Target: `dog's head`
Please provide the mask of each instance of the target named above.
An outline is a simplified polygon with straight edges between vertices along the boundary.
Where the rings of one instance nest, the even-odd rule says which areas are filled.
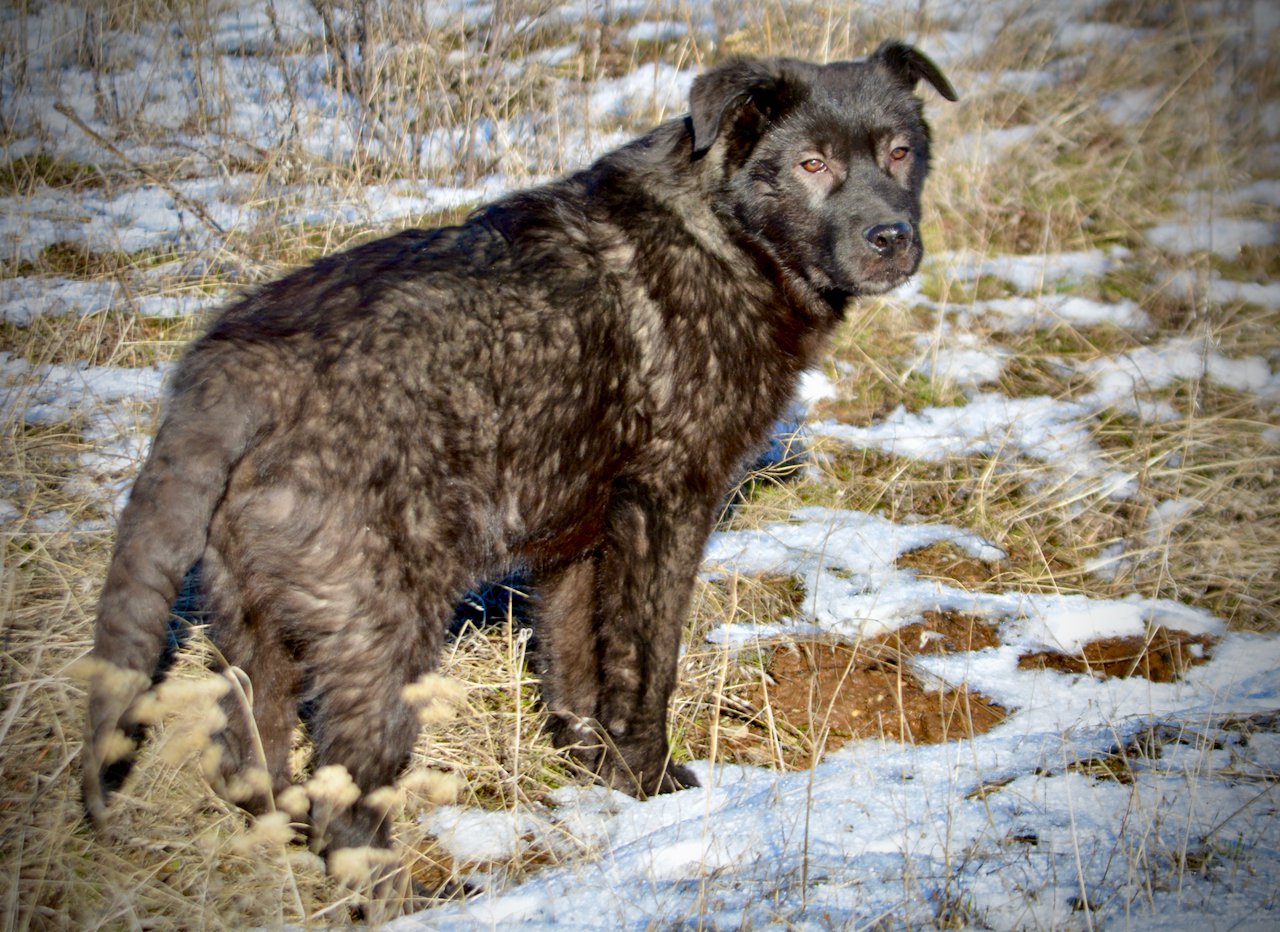
[[[929,164],[930,135],[914,88],[922,78],[948,100],[958,99],[950,83],[933,62],[910,45],[891,40],[866,59],[820,66],[788,59],[731,61],[702,75],[693,83],[689,122],[694,156],[717,168],[720,181],[716,207],[786,274],[803,282],[839,312],[849,297],[882,293],[905,281],[917,268],[922,254],[919,232],[920,195]]]

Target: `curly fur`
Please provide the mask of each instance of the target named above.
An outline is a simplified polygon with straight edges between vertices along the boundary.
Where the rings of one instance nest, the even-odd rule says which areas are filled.
[[[158,666],[168,611],[185,572],[200,559],[215,644],[251,683],[253,715],[275,793],[290,785],[287,756],[300,700],[312,701],[315,765],[342,764],[363,795],[392,782],[408,757],[418,726],[402,688],[434,668],[452,608],[468,588],[516,564],[536,578],[546,697],[555,733],[598,778],[643,795],[696,784],[689,770],[670,761],[666,728],[682,623],[715,508],[854,299],[897,286],[918,266],[920,193],[928,167],[929,135],[913,90],[922,78],[951,100],[956,94],[934,64],[910,46],[890,41],[866,60],[819,66],[791,60],[733,61],[697,79],[689,116],[665,124],[580,173],[479,209],[461,226],[399,233],[318,261],[232,304],[187,351],[172,384],[165,417],[123,516],[97,619],[94,654],[101,668],[133,674],[93,680],[84,757],[85,802],[96,821],[104,817],[108,789],[126,769],[109,750],[141,730],[131,711]],[[326,820],[321,849],[390,844],[381,809],[360,802]],[[228,786],[256,761],[249,723],[230,700],[216,782]],[[262,786],[245,808],[265,805]]]

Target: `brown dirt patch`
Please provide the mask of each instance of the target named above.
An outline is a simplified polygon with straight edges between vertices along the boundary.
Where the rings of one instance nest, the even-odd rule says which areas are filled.
[[[828,730],[827,749],[834,749],[848,740],[870,737],[884,737],[911,743],[935,743],[982,733],[1004,719],[1007,712],[962,686],[957,689],[926,690],[903,662],[906,655],[899,651],[896,659],[878,651],[861,651],[848,645],[811,642],[777,650],[767,670],[774,683],[767,690],[775,716],[782,714],[795,726],[814,735],[816,729]]]
[[[1141,676],[1154,682],[1168,683],[1177,680],[1191,667],[1206,662],[1217,639],[1209,636],[1195,635],[1157,625],[1145,636],[1119,637],[1101,639],[1085,644],[1078,654],[1044,651],[1024,655],[1019,660],[1019,667],[1025,669],[1048,668],[1070,673],[1086,673],[1101,678]]]
[[[973,616],[953,611],[940,612],[925,611],[921,622],[911,623],[867,644],[872,650],[879,645],[907,653],[940,654],[971,651],[1000,646],[1000,641],[995,626]]]
[[[460,895],[459,866],[449,854],[431,838],[427,838],[410,849],[410,855],[408,859],[409,869],[421,895],[442,900],[454,898]]]
[[[739,696],[743,700],[723,709],[739,721],[731,724],[726,715],[718,745],[727,758],[749,763],[776,763],[791,769],[810,766],[826,753],[856,739],[876,738],[920,744],[945,742],[984,733],[1006,718],[1009,710],[963,685],[954,688],[923,682],[908,663],[911,655],[974,650],[999,645],[994,628],[977,619],[957,613],[928,613],[924,620],[879,638],[855,645],[825,639],[775,645],[759,680]]]
[[[519,882],[547,867],[563,865],[564,857],[547,848],[545,841],[537,838],[530,832],[520,838],[520,847],[511,857],[494,860],[455,860],[436,838],[428,834],[408,846],[408,865],[415,887],[413,908],[420,909],[437,902],[460,901],[477,892],[476,887],[465,878],[475,875],[500,875],[513,882]]]
[[[976,651],[1000,646],[997,625],[960,612],[926,612],[921,620],[883,636],[852,644],[826,639],[779,642],[765,646],[760,665],[742,668],[752,679],[729,686],[718,697],[719,722],[714,741],[715,757],[743,763],[796,769],[811,766],[826,753],[852,740],[870,738],[924,744],[963,739],[984,733],[1005,719],[1011,711],[966,686],[931,682],[910,663],[911,656]],[[1174,681],[1191,666],[1206,661],[1216,639],[1156,626],[1144,637],[1102,639],[1085,645],[1077,656],[1047,651],[1024,655],[1018,663],[1023,669],[1047,668],[1099,676],[1143,676],[1157,683]],[[714,753],[710,733],[688,742],[694,756]]]
[[[896,561],[896,565],[905,569],[910,569],[927,578],[939,578],[957,582],[965,586],[976,587],[990,581],[995,574],[995,568],[989,563],[961,553],[946,543],[939,543],[901,554]]]

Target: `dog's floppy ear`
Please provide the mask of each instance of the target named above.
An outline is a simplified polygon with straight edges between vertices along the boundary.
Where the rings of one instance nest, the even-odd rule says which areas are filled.
[[[740,59],[726,63],[700,75],[693,82],[690,98],[690,112],[694,157],[704,154],[726,128],[743,110],[754,110],[760,123],[774,118],[789,105],[792,95],[791,86],[779,69],[778,63],[751,59]]]
[[[904,84],[913,89],[919,80],[923,79],[933,86],[948,101],[958,101],[958,95],[949,81],[934,62],[916,48],[899,40],[888,40],[880,45],[871,58],[879,61]]]

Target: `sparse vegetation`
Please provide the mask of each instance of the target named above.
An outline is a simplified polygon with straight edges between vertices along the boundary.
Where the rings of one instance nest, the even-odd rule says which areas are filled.
[[[143,367],[174,360],[200,320],[141,316],[136,298],[221,294],[398,225],[447,223],[466,212],[487,180],[518,186],[573,168],[613,137],[674,114],[667,103],[593,120],[592,90],[647,64],[691,68],[741,53],[836,58],[860,55],[888,35],[911,33],[925,50],[945,40],[926,3],[870,14],[858,6],[758,0],[736,15],[721,4],[673,4],[609,19],[568,19],[543,0],[497,2],[490,18],[405,4],[319,2],[325,27],[309,32],[271,16],[265,45],[213,35],[223,4],[111,0],[96,16],[45,11],[67,27],[19,36],[44,5],[24,4],[0,23],[0,146],[23,154],[0,157],[0,199],[103,197],[213,177],[234,186],[253,223],[193,221],[192,247],[59,240],[30,251],[20,242],[0,242],[0,297],[18,279],[48,277],[118,285],[122,299],[101,314],[0,321],[0,498],[13,512],[0,511],[0,911],[4,928],[227,928],[346,923],[358,901],[290,834],[249,828],[239,811],[211,794],[195,763],[164,756],[177,723],[160,724],[122,798],[112,840],[94,837],[82,823],[77,775],[83,695],[69,668],[89,649],[94,604],[112,544],[111,507],[127,469],[86,480],[78,458],[101,442],[81,421],[28,424],[23,414],[48,364]],[[1092,364],[1186,337],[1229,359],[1257,358],[1280,370],[1280,316],[1245,296],[1213,298],[1207,276],[1274,286],[1280,255],[1274,240],[1224,255],[1154,249],[1142,231],[1180,214],[1181,198],[1280,178],[1274,126],[1280,63],[1233,54],[1226,28],[1203,31],[1190,4],[1142,2],[1095,7],[1092,20],[1142,28],[1117,56],[1057,42],[1043,17],[1002,24],[983,58],[946,63],[963,104],[929,109],[939,147],[927,197],[926,245],[937,253],[1034,254],[1124,247],[1128,259],[1104,273],[1025,287],[993,274],[957,278],[945,262],[925,267],[919,294],[861,305],[834,345],[828,370],[837,391],[810,415],[865,428],[895,411],[957,406],[980,392],[1076,400],[1092,389]],[[810,505],[858,509],[896,520],[943,521],[984,535],[1007,559],[985,564],[941,543],[903,558],[900,568],[972,591],[1163,597],[1209,610],[1235,629],[1280,634],[1280,410],[1274,376],[1264,392],[1191,377],[1136,392],[1168,406],[1163,420],[1105,406],[1081,419],[1106,468],[1131,479],[1127,497],[1071,482],[1012,448],[927,462],[819,437],[804,468],[778,470],[743,493],[725,526],[755,528]],[[567,828],[556,844],[533,838],[490,862],[457,863],[417,817],[456,788],[459,801],[480,809],[555,808],[554,791],[577,778],[543,734],[527,631],[511,622],[458,636],[440,672],[466,686],[465,713],[424,731],[396,821],[415,876],[427,889],[454,893],[471,870],[512,882],[590,849]],[[694,603],[672,729],[682,754],[783,769],[804,766],[855,733],[836,686],[870,654],[883,677],[914,676],[902,645],[843,646],[833,681],[785,704],[768,690],[797,676],[778,657],[814,658],[791,641],[739,652],[707,638],[722,626],[775,624],[807,610],[803,579],[765,573],[703,581]],[[997,314],[974,313],[975,301],[1050,295],[1136,302],[1150,322],[1145,328],[1058,320],[1045,327],[1009,328]],[[114,153],[64,120],[39,127],[38,149],[14,109],[24,94],[48,94],[46,67],[73,60],[92,87],[95,132],[108,134]],[[196,106],[180,129],[152,119],[119,35],[144,31],[154,38],[157,76],[189,53]],[[1180,850],[1141,849],[1139,888],[1175,883],[1180,873],[1231,870],[1251,841],[1209,831]],[[266,58],[277,71],[280,139],[267,149],[237,128],[231,77],[245,61]],[[473,191],[373,225],[343,210],[305,212],[315,198],[342,205],[372,184]],[[1164,632],[1160,646],[1121,644],[1119,660],[1088,653],[1028,660],[1077,672],[1168,663],[1176,676],[1206,644]],[[1196,747],[1213,738],[1152,732],[1101,758],[1070,762],[1071,772],[1126,786],[1167,747]],[[960,331],[1008,359],[994,380],[945,379],[924,365]],[[985,914],[961,889],[934,897],[938,928],[982,926]],[[328,156],[299,142],[315,132],[298,101],[313,92],[335,103]],[[926,720],[881,689],[884,740],[898,740]],[[174,676],[201,677],[210,647],[195,630],[178,653]],[[973,733],[976,694],[962,693],[941,714],[948,735]],[[1280,224],[1275,197],[1240,203],[1232,215]],[[684,26],[658,38],[627,30],[654,17]],[[1053,83],[1000,84],[1002,72],[1056,74]],[[1277,724],[1262,717],[1236,722],[1233,741]],[[1013,828],[1001,844],[1035,849],[1038,840]],[[1122,119],[1111,110],[1133,93],[1147,102]],[[970,798],[990,801],[1012,779],[982,785]],[[1196,503],[1168,520],[1159,509],[1170,500]],[[1220,85],[1241,88],[1224,118]],[[1030,126],[1026,138],[1009,144],[1000,131]],[[1102,908],[1081,891],[1079,914]],[[153,411],[130,412],[146,432]],[[1254,777],[1273,787],[1276,768]]]

